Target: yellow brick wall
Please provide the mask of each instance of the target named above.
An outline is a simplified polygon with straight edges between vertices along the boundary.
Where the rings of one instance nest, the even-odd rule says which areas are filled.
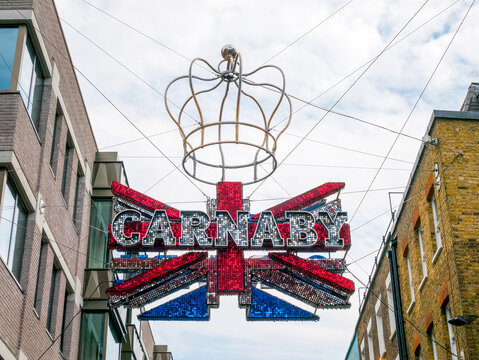
[[[399,216],[395,234],[398,239],[398,267],[405,322],[406,341],[410,360],[414,358],[413,346],[418,334],[422,359],[432,359],[431,341],[427,336],[427,328],[431,315],[436,341],[444,347],[437,345],[438,359],[451,359],[449,340],[445,311],[439,302],[447,293],[453,317],[465,314],[479,314],[479,191],[479,120],[464,120],[449,118],[436,118],[430,134],[434,138],[438,138],[439,146],[427,145],[412,181],[404,207]],[[464,352],[464,360],[479,359],[479,318],[473,324],[461,327],[453,327],[456,335],[458,353]],[[432,186],[437,204],[442,243],[442,249],[437,249],[433,220],[431,201],[427,197],[426,190],[436,162],[438,164],[440,179],[440,187]],[[427,279],[423,280],[422,268],[418,235],[413,224],[419,213],[419,218],[417,223],[422,230],[427,269]],[[405,254],[409,254],[413,277],[415,304],[411,306],[411,300],[407,262]],[[422,280],[424,285],[419,289]]]

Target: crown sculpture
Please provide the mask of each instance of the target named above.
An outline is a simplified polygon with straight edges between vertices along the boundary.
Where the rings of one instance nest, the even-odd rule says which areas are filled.
[[[285,77],[281,69],[273,65],[264,65],[248,73],[244,73],[241,54],[231,45],[225,45],[221,52],[223,59],[215,68],[202,58],[196,58],[191,62],[188,75],[181,76],[173,80],[167,87],[165,93],[165,105],[169,115],[178,127],[182,138],[184,151],[183,168],[192,177],[203,182],[215,185],[218,179],[225,181],[229,179],[239,180],[243,178],[243,184],[247,185],[263,180],[274,172],[277,166],[275,155],[278,140],[291,122],[292,111],[291,102],[285,91]],[[187,94],[181,106],[169,98],[170,89],[181,83],[186,83]],[[279,84],[252,81],[255,75],[268,70],[269,77],[279,76]],[[255,95],[259,92],[269,92],[268,101],[262,104]],[[194,65],[207,72],[208,78],[193,74]]]
[[[275,156],[278,139],[291,122],[291,103],[286,93],[284,74],[277,66],[265,65],[249,73],[243,73],[241,56],[230,44],[222,48],[223,59],[216,69],[203,59],[193,59],[187,75],[178,77],[169,84],[165,93],[165,104],[169,114],[179,127],[184,149],[183,168],[192,178],[216,186],[217,198],[207,200],[207,211],[181,211],[116,182],[111,185],[114,197],[113,218],[108,236],[108,249],[120,251],[123,255],[112,259],[110,266],[119,279],[106,291],[111,308],[122,306],[141,308],[140,320],[209,320],[211,309],[218,307],[222,295],[237,295],[240,308],[246,308],[246,320],[318,320],[316,309],[350,308],[349,298],[355,289],[354,283],[342,275],[346,269],[344,257],[330,257],[335,253],[348,250],[351,245],[350,229],[338,195],[346,184],[339,182],[326,183],[256,214],[250,214],[249,200],[243,199],[243,185],[255,183],[271,175],[278,165]],[[261,70],[273,70],[281,77],[280,85],[251,79]],[[169,92],[179,95],[185,92],[172,90],[182,80],[186,80],[187,97],[180,107],[168,97]],[[271,288],[314,308],[314,312],[308,311],[272,294]],[[258,101],[257,90],[275,91],[277,96],[275,101]],[[208,71],[208,77],[192,74],[195,63]],[[328,258],[318,254],[300,257],[298,253],[328,253]],[[162,298],[177,293],[177,297],[165,302]],[[130,274],[127,280],[119,280],[122,272]],[[210,94],[220,94],[219,101],[212,100]],[[255,251],[255,256],[245,257],[245,251]],[[167,250],[174,250],[181,255],[167,255]],[[242,107],[248,100],[253,106]]]

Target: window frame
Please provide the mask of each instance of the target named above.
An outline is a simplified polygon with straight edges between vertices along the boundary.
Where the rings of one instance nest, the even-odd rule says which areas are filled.
[[[20,70],[18,74],[17,89],[20,93],[26,109],[37,133],[39,132],[40,122],[39,114],[41,110],[41,106],[43,94],[43,89],[45,77],[41,64],[40,57],[31,38],[27,33],[24,39],[21,59]],[[23,72],[26,68],[23,67],[27,56],[31,59],[31,71],[29,67],[28,70],[31,72],[24,78],[23,76]],[[28,84],[28,89],[21,84],[25,79]],[[38,91],[37,86],[41,89]]]
[[[436,262],[438,257],[442,250],[443,245],[442,242],[442,237],[441,233],[439,216],[437,204],[437,198],[435,193],[433,193],[430,202],[432,212],[433,222],[432,221],[435,239],[435,246],[436,250],[432,260],[433,265]]]
[[[396,333],[396,320],[394,310],[394,299],[392,290],[392,286],[391,277],[389,273],[388,275],[385,282],[386,286],[387,299],[388,307],[388,315],[390,327],[390,340],[393,340],[392,339]]]
[[[415,303],[415,298],[414,287],[412,271],[410,256],[410,252],[408,251],[406,255],[406,259],[408,271],[408,277],[410,292],[410,304],[406,312],[409,314],[412,310],[413,307]]]
[[[17,29],[15,49],[14,48],[13,62],[10,68],[10,64],[6,63],[7,61],[4,55],[2,55],[3,59],[0,59],[0,62],[8,67],[11,73],[10,80],[9,89],[0,89],[0,93],[3,92],[7,92],[16,91],[20,60],[22,51],[21,44],[22,44],[23,34],[25,31],[24,25],[22,30],[21,28],[22,26],[18,24],[0,24],[0,28],[13,28]]]
[[[448,303],[445,307],[446,322],[448,331],[448,336],[449,340],[450,350],[452,354],[451,357],[453,360],[457,359],[457,350],[456,335],[454,334],[454,330],[453,325],[449,323],[449,319],[450,321],[452,319],[450,303]]]
[[[31,123],[39,142],[41,142],[39,132],[40,120],[38,116],[41,110],[41,106],[43,94],[43,88],[45,85],[45,80],[51,76],[51,71],[48,65],[48,56],[45,55],[45,51],[43,43],[38,40],[38,35],[34,26],[30,26],[30,19],[24,19],[21,21],[19,20],[17,24],[13,23],[4,24],[0,23],[0,27],[18,27],[17,41],[15,51],[10,87],[8,90],[0,90],[0,92],[18,92],[29,116]],[[22,66],[24,59],[24,55],[29,56],[28,45],[34,53],[32,72],[30,75],[30,80],[28,92],[21,87]],[[29,109],[30,98],[34,99],[35,94],[34,91],[35,85],[32,86],[32,80],[35,73],[40,75],[42,87],[38,101],[39,107],[34,111]],[[26,103],[24,96],[28,99]]]
[[[93,334],[98,336],[101,341],[101,347],[96,346],[99,351],[102,359],[105,354],[105,332],[107,324],[108,317],[108,313],[103,311],[83,311],[81,318],[81,324],[79,344],[79,360],[91,360],[86,358],[87,355],[91,355],[91,353],[84,354],[86,348],[89,344],[84,343],[86,342],[85,336],[90,328],[86,328],[89,316],[101,316],[101,321],[97,324],[92,323],[94,325],[101,325],[101,329],[93,329],[96,330],[100,330],[101,332],[97,334]],[[93,349],[90,346],[89,350]],[[95,344],[99,345],[98,343]]]
[[[374,343],[373,339],[372,322],[372,318],[371,318],[368,323],[367,328],[367,334],[368,346],[369,360],[373,360],[375,359],[374,354]]]
[[[379,295],[379,296],[374,308],[375,312],[376,325],[378,337],[378,341],[380,356],[382,356],[385,352],[386,354],[386,347],[384,335],[384,328],[383,315],[381,311],[381,307],[382,303],[381,301],[382,295]]]
[[[7,257],[5,260],[0,254],[0,258],[13,277],[21,290],[20,280],[21,281],[23,259],[27,225],[29,212],[22,199],[20,194],[11,177],[7,175],[0,189],[0,224],[3,220],[9,229],[9,233]],[[8,190],[11,194],[14,201],[12,219],[8,219],[4,218],[2,213],[5,197],[5,191]],[[17,254],[19,257],[17,258],[15,249],[18,241],[22,241],[18,249],[21,252]],[[19,218],[19,211],[23,214],[21,221]],[[17,232],[21,227],[21,233]],[[20,239],[18,239],[19,233],[20,235]],[[12,245],[13,247],[13,254],[12,251]]]
[[[57,315],[58,308],[58,304],[59,286],[61,282],[61,272],[63,271],[54,264],[52,268],[50,288],[48,303],[47,317],[46,328],[47,331],[52,337],[55,336],[55,332],[56,322],[55,318],[58,314]]]
[[[103,259],[96,257],[97,252],[95,247],[101,239],[92,238],[99,234],[106,234],[102,231],[100,229],[108,231],[113,215],[113,199],[109,197],[95,197],[91,198],[90,213],[90,225],[96,224],[94,227],[90,226],[88,238],[87,260],[86,267],[88,269],[93,269],[104,268],[110,257],[110,253],[108,249],[108,237],[105,235],[105,241],[102,253]],[[108,206],[110,208],[108,222],[103,217],[99,218],[99,214],[102,214],[102,206]],[[98,263],[99,261],[103,261],[103,266],[99,268]],[[102,222],[102,224],[97,224],[97,220]],[[103,229],[102,225],[106,226]]]
[[[37,273],[36,286],[34,296],[34,310],[37,314],[39,316],[41,312],[41,307],[43,295],[43,286],[45,279],[45,270],[48,256],[48,252],[49,244],[43,241],[43,239],[47,239],[46,233],[42,233],[42,237],[42,241],[40,245],[40,251],[37,269]]]
[[[67,132],[67,137],[65,143],[65,149],[63,153],[63,165],[61,183],[61,194],[67,209],[69,206],[70,194],[69,181],[71,184],[71,176],[73,172],[72,163],[73,165],[73,159],[75,151],[75,147],[74,146],[73,141],[69,132]]]
[[[360,349],[360,360],[366,360],[365,345],[365,339],[364,336],[361,342]]]
[[[432,352],[433,358],[434,360],[438,360],[438,355],[436,341],[434,329],[434,326],[432,326],[430,331],[429,334],[429,338]]]
[[[428,277],[427,261],[424,244],[424,241],[421,226],[418,226],[416,230],[416,234],[418,239],[420,254],[420,258],[422,273],[422,279],[418,288],[421,291]]]

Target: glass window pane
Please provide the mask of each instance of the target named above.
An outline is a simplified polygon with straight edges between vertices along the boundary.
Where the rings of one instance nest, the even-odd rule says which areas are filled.
[[[103,360],[103,337],[105,321],[105,313],[83,313],[82,320],[82,326],[80,356],[80,360]]]
[[[28,109],[35,127],[38,129],[39,125],[40,115],[40,111],[42,98],[43,88],[43,77],[41,76],[41,72],[37,61],[35,67],[33,74],[32,83],[32,92],[30,98]]]
[[[8,265],[8,260],[10,244],[14,218],[15,206],[16,193],[7,182],[7,186],[5,186],[3,195],[2,204],[0,223],[0,255],[4,262]]]
[[[120,349],[121,343],[119,342],[119,338],[115,331],[112,323],[110,319],[107,337],[105,360],[118,360],[120,357]]]
[[[53,321],[53,317],[57,316],[56,315],[56,309],[54,309],[54,305],[56,296],[56,285],[60,274],[58,269],[54,268],[53,267],[52,274],[50,288],[49,302],[47,316],[47,330],[48,330],[50,334],[54,335]]]
[[[0,28],[0,90],[9,90],[10,88],[11,79],[15,53],[18,33],[18,27],[12,27],[10,28]]]
[[[17,201],[16,216],[16,227],[15,235],[12,234],[12,240],[14,241],[11,246],[11,255],[9,258],[9,266],[12,272],[18,280],[20,280],[21,270],[23,261],[24,245],[26,232],[27,220],[27,214],[24,209],[22,205],[21,201],[18,197]]]
[[[108,259],[107,253],[108,235],[108,229],[111,222],[112,214],[112,202],[109,198],[108,200],[92,200],[90,226],[88,261],[88,268],[104,268]]]
[[[34,67],[34,56],[33,48],[31,44],[28,38],[23,51],[20,73],[19,78],[19,90],[23,99],[28,110],[29,107],[30,91],[31,87],[32,75]]]

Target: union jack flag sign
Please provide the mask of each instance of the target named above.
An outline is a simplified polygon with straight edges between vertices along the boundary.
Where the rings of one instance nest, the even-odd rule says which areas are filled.
[[[112,260],[111,267],[116,272],[129,272],[132,276],[123,281],[119,281],[106,291],[111,306],[143,307],[179,290],[190,289],[187,293],[142,313],[139,320],[208,320],[211,308],[218,308],[220,295],[238,295],[239,307],[246,308],[246,320],[319,320],[316,315],[273,295],[264,289],[274,289],[316,308],[349,308],[349,296],[355,291],[354,282],[342,276],[346,268],[344,259],[313,255],[306,259],[296,253],[336,252],[349,249],[351,242],[347,214],[342,211],[339,194],[345,183],[327,183],[257,214],[249,214],[249,202],[242,197],[242,184],[237,182],[222,182],[217,184],[217,199],[208,199],[208,212],[196,211],[180,211],[114,181],[111,188],[115,197],[114,215],[109,234],[109,248],[127,253]],[[268,255],[245,258],[245,251],[268,251]],[[166,256],[166,250],[182,250],[180,256]],[[327,201],[332,195],[337,195],[335,199]]]

